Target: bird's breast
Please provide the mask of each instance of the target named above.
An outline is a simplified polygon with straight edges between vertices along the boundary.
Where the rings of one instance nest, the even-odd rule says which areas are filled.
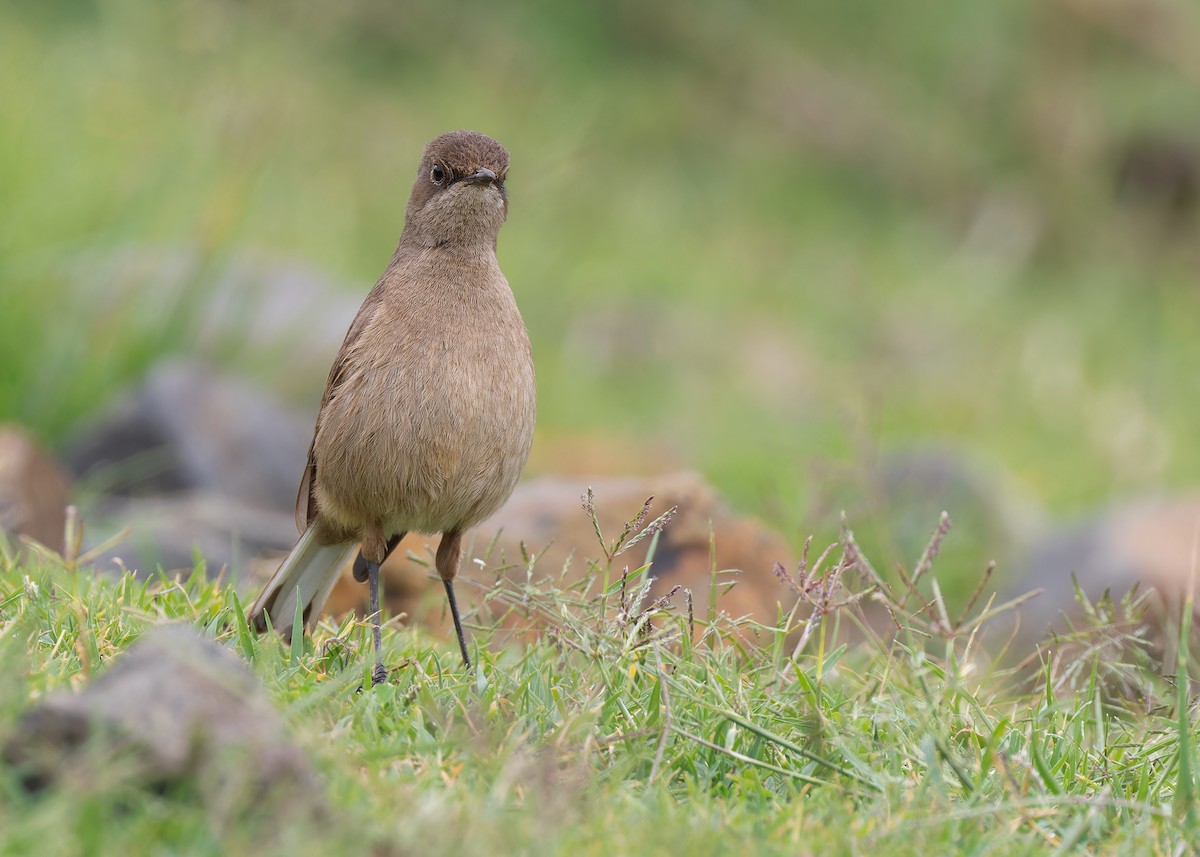
[[[530,449],[535,415],[534,375],[527,334],[510,293],[490,307],[426,304],[423,309],[385,304],[361,337],[362,343],[348,358],[344,378],[320,414],[314,448],[319,508],[352,526],[377,521],[386,522],[389,529],[431,532],[473,525],[495,511],[511,493]]]

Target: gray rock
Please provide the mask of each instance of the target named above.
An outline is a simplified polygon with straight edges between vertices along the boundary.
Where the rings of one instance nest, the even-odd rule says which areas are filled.
[[[201,491],[160,497],[130,498],[105,504],[103,517],[89,524],[87,542],[91,546],[108,545],[93,558],[93,565],[104,571],[131,570],[144,577],[160,568],[165,571],[192,570],[198,557],[207,564],[210,576],[226,569],[236,581],[243,579],[247,564],[266,554],[287,550],[297,538],[294,516],[289,512],[254,507],[217,494]]]
[[[1004,468],[975,451],[953,445],[932,443],[897,449],[860,463],[855,478],[860,496],[851,498],[845,507],[850,525],[877,562],[887,565],[898,560],[908,567],[922,554],[943,510],[949,512],[955,529],[943,548],[953,555],[963,543],[973,543],[986,554],[978,568],[988,559],[1004,560],[1014,543],[1023,543],[1040,531],[1042,514],[1037,505],[1021,491]]]
[[[1134,586],[1153,592],[1149,604],[1158,621],[1175,622],[1182,597],[1200,571],[1196,566],[1200,547],[1200,495],[1181,495],[1143,500],[1101,510],[1082,520],[1056,528],[1034,542],[1014,564],[1017,580],[1004,595],[1011,596],[1039,588],[1044,592],[1020,608],[1023,631],[1035,638],[1044,635],[1052,626],[1061,633],[1066,625],[1062,618],[1078,617],[1082,613],[1071,578],[1074,574],[1083,592],[1093,601],[1108,591],[1114,600],[1119,600]]]
[[[248,252],[214,255],[195,246],[134,244],[77,256],[65,276],[73,282],[71,298],[63,302],[66,326],[85,327],[96,317],[120,316],[136,327],[162,332],[164,325],[184,328],[188,334],[187,353],[219,365],[255,365],[280,373],[278,380],[294,392],[319,396],[327,369],[372,281],[345,282],[311,267]]]
[[[65,458],[76,475],[102,487],[105,493],[130,496],[202,491],[222,495],[247,506],[284,510],[292,509],[311,434],[311,419],[297,415],[270,392],[229,376],[220,375],[193,361],[169,360],[153,368],[140,388],[122,397],[95,421],[79,430],[69,444]]]
[[[24,714],[3,750],[6,761],[19,767],[25,785],[34,790],[69,779],[73,788],[104,788],[115,780],[153,788],[194,786],[207,804],[257,816],[267,807],[285,803],[308,812],[320,812],[325,805],[324,790],[306,756],[285,737],[285,725],[266,698],[255,676],[230,652],[179,624],[151,631],[80,692],[49,695]]]

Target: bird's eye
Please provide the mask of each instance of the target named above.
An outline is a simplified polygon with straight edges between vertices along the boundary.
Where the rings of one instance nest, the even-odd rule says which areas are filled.
[[[430,181],[436,185],[440,185],[444,182],[446,175],[445,169],[439,164],[434,164],[430,173]]]

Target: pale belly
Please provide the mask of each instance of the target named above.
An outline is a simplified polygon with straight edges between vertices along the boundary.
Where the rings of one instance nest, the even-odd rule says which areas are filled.
[[[316,490],[319,514],[351,532],[379,524],[387,534],[405,531],[431,533],[465,529],[483,520],[501,506],[513,490],[530,449],[535,415],[533,370],[526,346],[521,349],[479,346],[467,353],[425,343],[422,352],[391,355],[379,365],[350,374],[323,410],[315,438]],[[404,370],[411,364],[423,367],[418,373]]]

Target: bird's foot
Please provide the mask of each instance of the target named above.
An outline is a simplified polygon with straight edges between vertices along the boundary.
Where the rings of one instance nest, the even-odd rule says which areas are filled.
[[[377,685],[387,683],[389,678],[389,674],[387,669],[381,661],[377,661],[372,673],[372,685]]]

